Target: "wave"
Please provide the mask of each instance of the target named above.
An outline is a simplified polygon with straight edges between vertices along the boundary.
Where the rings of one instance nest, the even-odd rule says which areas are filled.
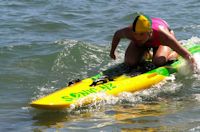
[[[114,65],[123,61],[124,53],[127,44],[122,43],[119,47],[118,54],[119,52],[117,61],[112,61],[109,56],[110,46],[101,46],[81,41],[71,40],[59,40],[52,43],[38,44],[23,45],[9,46],[5,46],[0,48],[0,59],[2,63],[0,64],[0,68],[2,72],[0,74],[1,78],[13,78],[10,80],[2,79],[4,83],[8,83],[14,80],[17,84],[20,80],[23,85],[29,84],[30,89],[34,91],[33,99],[46,95],[56,90],[66,86],[69,81],[76,79],[81,79],[89,77],[94,75]],[[135,102],[147,100],[154,100],[159,96],[164,94],[165,95],[170,92],[177,94],[179,90],[183,83],[176,82],[174,86],[173,83],[168,83],[172,85],[172,89],[168,89],[169,86],[163,86],[166,88],[158,90],[158,87],[154,88],[157,90],[148,90],[142,93],[134,94],[130,97],[134,100],[125,100],[131,102]],[[185,45],[191,45],[200,43],[200,38],[196,37],[193,37],[188,40],[182,40],[181,42]],[[128,98],[123,96],[118,100],[123,100]],[[152,96],[145,96],[146,92],[147,94]]]
[[[58,41],[54,42],[54,45],[56,45],[61,48],[56,53],[56,54],[51,62],[51,66],[49,67],[48,74],[48,80],[42,87],[38,85],[38,89],[37,96],[39,91],[39,96],[44,95],[47,93],[51,92],[58,88],[66,86],[67,82],[68,82],[75,79],[81,79],[92,76],[105,69],[107,69],[108,65],[113,65],[110,63],[109,52],[109,47],[105,47],[92,44],[79,41],[71,40],[60,40],[62,41]],[[50,55],[47,55],[47,59],[48,57]]]

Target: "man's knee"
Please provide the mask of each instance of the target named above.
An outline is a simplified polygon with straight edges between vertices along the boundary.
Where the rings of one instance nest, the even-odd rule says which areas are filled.
[[[159,56],[161,57],[157,57],[153,59],[153,63],[157,66],[162,66],[166,64],[167,62],[167,58],[163,56]]]
[[[125,61],[124,61],[126,65],[131,66],[136,66],[137,64],[137,62],[133,60],[125,59]]]

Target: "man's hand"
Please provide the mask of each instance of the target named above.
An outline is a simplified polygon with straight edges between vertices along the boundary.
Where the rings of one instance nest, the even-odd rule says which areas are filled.
[[[116,60],[116,57],[115,52],[110,52],[110,57],[115,60]]]
[[[197,64],[194,58],[190,55],[187,60],[187,61],[189,65],[192,70],[192,71],[196,71],[194,70],[197,69]]]

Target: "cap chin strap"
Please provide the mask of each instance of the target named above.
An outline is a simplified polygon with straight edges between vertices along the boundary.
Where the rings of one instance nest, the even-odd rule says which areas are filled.
[[[153,31],[151,30],[148,34],[148,38],[146,42],[145,43],[150,40],[151,36],[153,35]]]

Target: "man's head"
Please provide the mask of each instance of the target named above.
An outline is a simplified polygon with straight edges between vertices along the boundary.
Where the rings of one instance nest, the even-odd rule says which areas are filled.
[[[149,40],[151,35],[152,35],[152,20],[148,17],[144,15],[138,15],[135,19],[132,25],[132,30],[134,34],[135,38],[137,41],[137,43],[143,44]]]
[[[132,25],[132,28],[133,32],[137,33],[141,33],[148,32],[152,30],[152,21],[148,16],[142,15],[138,15],[135,19]]]

